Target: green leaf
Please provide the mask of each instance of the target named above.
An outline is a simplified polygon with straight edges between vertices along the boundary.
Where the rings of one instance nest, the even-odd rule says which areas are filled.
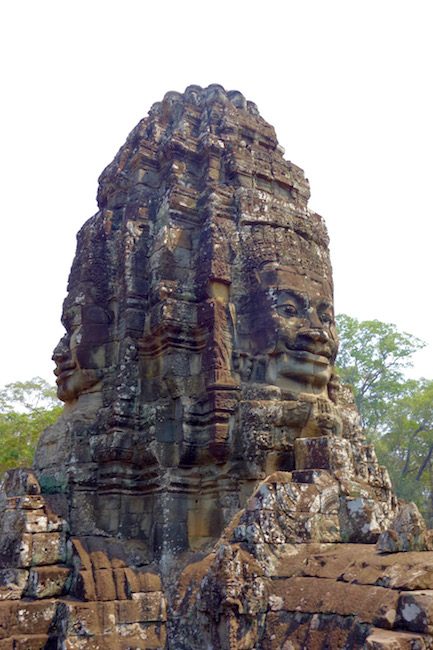
[[[62,411],[62,404],[56,397],[56,389],[40,378],[36,377],[28,381],[10,383],[0,390],[0,473],[10,468],[21,466],[28,466],[32,464],[34,453],[39,437],[43,430],[55,422]]]

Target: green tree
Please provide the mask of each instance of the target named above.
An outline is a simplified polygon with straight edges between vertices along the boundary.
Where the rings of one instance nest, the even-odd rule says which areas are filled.
[[[422,379],[417,381],[413,380],[407,382],[404,395],[390,406],[384,426],[385,432],[377,439],[376,446],[379,458],[389,469],[397,494],[403,498],[416,501],[426,517],[431,521],[433,520],[433,380]]]
[[[375,444],[379,461],[388,468],[398,497],[416,502],[427,519],[433,524],[433,380],[408,380],[404,372],[412,363],[412,355],[424,346],[423,342],[407,333],[399,332],[395,326],[375,320],[362,322],[346,315],[337,316],[340,341],[340,351],[337,361],[338,371],[343,382],[352,385],[357,405],[367,434]]]
[[[36,445],[42,431],[47,427],[55,422],[62,410],[62,406],[56,396],[56,390],[41,378],[36,377],[28,381],[10,383],[0,390],[0,472],[13,467],[31,465]]]
[[[398,331],[395,325],[376,320],[360,321],[355,318],[342,314],[337,317],[337,324],[340,340],[340,348],[337,360],[337,368],[342,381],[353,386],[356,402],[365,428],[372,434],[382,431],[388,417],[390,406],[405,395],[409,388],[404,372],[412,363],[412,355],[426,345],[421,340],[407,333]]]

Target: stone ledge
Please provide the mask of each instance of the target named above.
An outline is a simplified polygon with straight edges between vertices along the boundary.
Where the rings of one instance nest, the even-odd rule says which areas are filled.
[[[344,583],[325,578],[294,577],[283,580],[273,581],[270,589],[271,595],[279,599],[279,609],[290,612],[333,614],[341,616],[355,616],[360,622],[372,624],[382,627],[391,628],[396,620],[399,592],[379,587],[374,587]]]
[[[365,650],[425,650],[431,647],[431,639],[419,634],[373,628],[366,640],[365,645]]]

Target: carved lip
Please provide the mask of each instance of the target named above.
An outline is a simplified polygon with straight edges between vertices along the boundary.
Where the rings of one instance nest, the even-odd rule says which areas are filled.
[[[77,366],[76,362],[69,360],[59,364],[54,371],[54,373],[57,377],[56,381],[57,385],[73,374],[76,370]]]
[[[290,337],[282,337],[282,341],[286,353],[300,361],[329,365],[335,354],[334,345],[333,341],[326,331],[317,329],[318,330],[300,330],[294,340]]]
[[[320,350],[320,354],[315,353],[305,350],[299,350],[287,349],[290,355],[302,361],[308,362],[312,362],[318,364],[329,365],[330,361],[331,353],[327,350]]]

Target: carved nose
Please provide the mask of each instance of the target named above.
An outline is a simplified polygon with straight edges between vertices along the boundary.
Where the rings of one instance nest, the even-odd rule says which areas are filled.
[[[55,348],[53,352],[52,359],[54,362],[58,363],[67,358],[69,354],[68,335],[63,336]]]
[[[312,328],[304,332],[303,331],[303,335],[309,338],[314,341],[324,343],[328,341],[329,340],[329,336],[327,332],[321,327],[320,328],[316,327],[318,328]]]
[[[314,308],[310,308],[308,311],[308,319],[312,328],[319,328],[323,331],[323,325],[316,310]]]

